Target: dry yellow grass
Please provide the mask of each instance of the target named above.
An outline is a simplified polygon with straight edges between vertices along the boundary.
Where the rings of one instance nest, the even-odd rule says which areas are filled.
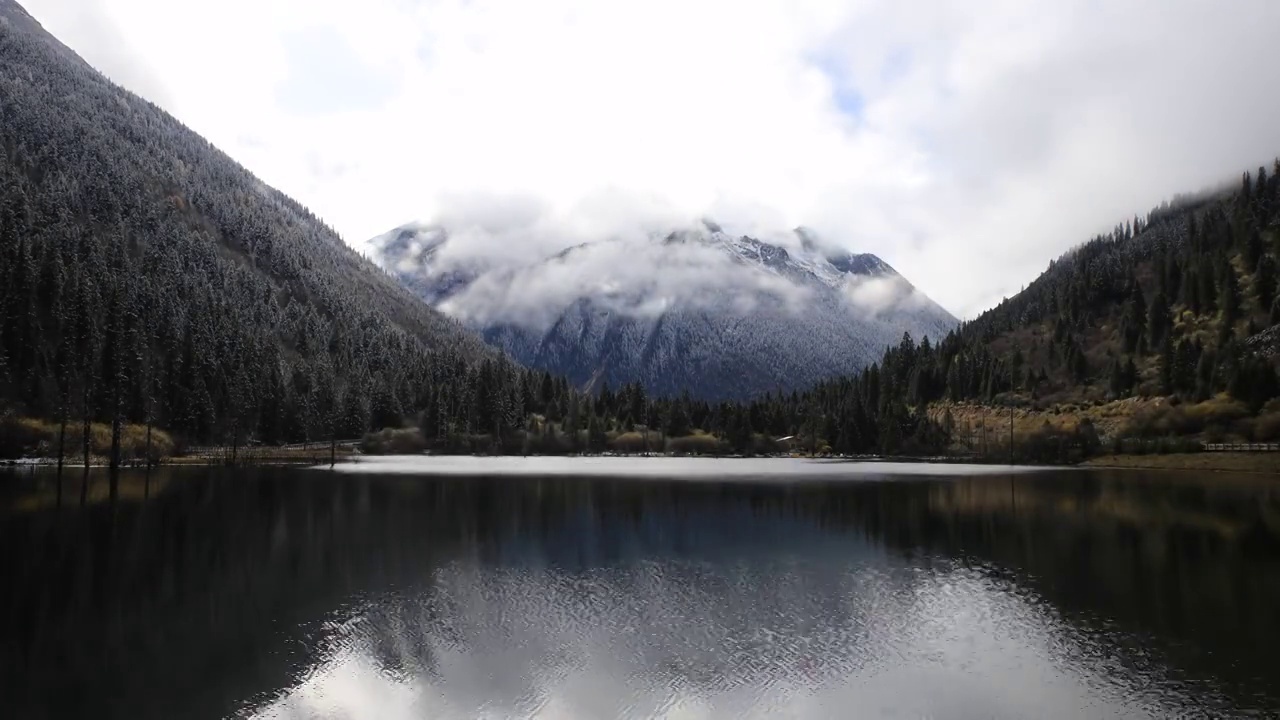
[[[1027,407],[1014,408],[1012,415],[1015,440],[1040,430],[1046,425],[1064,431],[1074,431],[1084,419],[1091,421],[1100,437],[1109,437],[1119,433],[1126,422],[1140,410],[1162,404],[1162,399],[1129,398],[1102,404],[1066,403],[1041,410]],[[953,436],[959,442],[980,443],[985,429],[987,442],[995,446],[1008,440],[1010,428],[1010,411],[1008,407],[990,406],[973,403],[933,403],[928,409],[928,415],[933,421],[942,422],[949,409],[952,417]]]
[[[664,450],[664,440],[662,434],[655,431],[631,431],[615,435],[608,442],[609,447],[616,452],[630,454],[645,452],[660,452]]]
[[[7,418],[0,421],[0,444],[4,455],[15,457],[56,457],[58,450],[59,427],[57,423],[31,418]],[[127,459],[145,459],[147,448],[147,429],[145,425],[126,424],[121,429],[121,456]],[[90,427],[90,457],[107,457],[111,448],[111,425],[103,423],[92,423]],[[63,452],[71,459],[83,456],[83,425],[78,421],[67,423]],[[152,428],[150,445],[153,458],[172,456],[175,445],[171,437],[163,430]]]
[[[1071,432],[1084,420],[1091,421],[1102,440],[1118,437],[1198,437],[1207,430],[1235,439],[1267,441],[1280,424],[1280,418],[1273,416],[1280,408],[1269,406],[1255,421],[1243,404],[1225,395],[1220,395],[1200,403],[1177,403],[1166,397],[1135,397],[1103,403],[1062,403],[1043,409],[1024,407],[1013,409],[1014,441],[1047,426]],[[952,417],[953,435],[958,445],[982,443],[984,425],[987,442],[993,446],[1008,442],[1010,426],[1009,408],[962,402],[958,403],[934,403],[928,409],[928,417],[941,423],[949,409]],[[1247,426],[1257,438],[1236,438]]]

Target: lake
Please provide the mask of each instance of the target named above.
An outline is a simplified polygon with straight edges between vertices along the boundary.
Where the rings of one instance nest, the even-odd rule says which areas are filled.
[[[172,468],[124,472],[113,501],[105,475],[95,470],[82,505],[79,469],[68,469],[60,488],[49,470],[0,469],[0,717],[11,718],[1007,718],[1280,717],[1280,478],[1242,475],[765,460],[388,458],[329,468]]]

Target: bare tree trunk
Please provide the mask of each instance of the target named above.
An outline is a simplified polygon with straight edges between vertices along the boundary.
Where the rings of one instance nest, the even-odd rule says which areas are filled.
[[[118,389],[114,391],[111,432],[111,444],[109,462],[109,487],[110,497],[113,503],[117,498],[120,468],[120,448],[122,428],[120,408],[119,393]]]
[[[68,420],[65,400],[61,411],[58,444],[57,471],[57,477],[59,484],[60,489],[64,464],[65,450],[65,439]]]
[[[148,413],[146,435],[146,457],[145,462],[147,470],[150,470],[152,463],[152,432],[153,424],[150,412],[149,410]]]
[[[336,440],[339,422],[345,406],[346,396],[348,389],[344,385],[340,385],[335,389],[329,422],[330,440],[330,468],[333,469],[336,463]]]
[[[85,407],[83,417],[83,471],[80,501],[81,506],[86,504],[88,495],[90,471],[90,457],[91,423],[88,408],[88,392],[86,389],[85,396]]]

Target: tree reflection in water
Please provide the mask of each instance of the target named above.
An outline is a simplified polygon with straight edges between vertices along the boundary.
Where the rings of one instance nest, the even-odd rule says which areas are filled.
[[[1099,714],[1161,713],[1182,707],[1215,714],[1280,707],[1279,671],[1270,651],[1280,639],[1280,488],[1264,478],[1080,471],[867,482],[734,483],[572,478],[457,478],[332,474],[288,468],[162,470],[124,474],[115,503],[97,481],[80,508],[78,482],[15,473],[3,478],[0,538],[4,543],[0,701],[12,717],[217,717],[291,708],[317,687],[339,697],[334,667],[378,677],[381,711],[423,707],[429,695],[438,714],[529,714],[558,702],[575,714],[660,714],[674,702],[705,704],[723,716],[771,707],[821,716],[820,704],[853,700],[901,707],[938,701],[992,715],[1040,702],[1048,716],[1073,716],[1082,698],[1095,697]]]

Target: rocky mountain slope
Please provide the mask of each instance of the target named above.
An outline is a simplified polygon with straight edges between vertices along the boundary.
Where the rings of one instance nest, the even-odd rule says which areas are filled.
[[[745,399],[772,391],[805,388],[825,378],[854,372],[875,361],[904,335],[941,339],[958,321],[877,257],[834,249],[806,230],[760,239],[730,233],[710,220],[669,233],[635,233],[582,243],[531,261],[468,252],[466,244],[442,227],[416,224],[400,227],[369,242],[372,256],[433,306],[481,331],[486,339],[524,364],[562,374],[582,388],[638,382],[650,393],[670,395],[685,393],[703,399]]]

